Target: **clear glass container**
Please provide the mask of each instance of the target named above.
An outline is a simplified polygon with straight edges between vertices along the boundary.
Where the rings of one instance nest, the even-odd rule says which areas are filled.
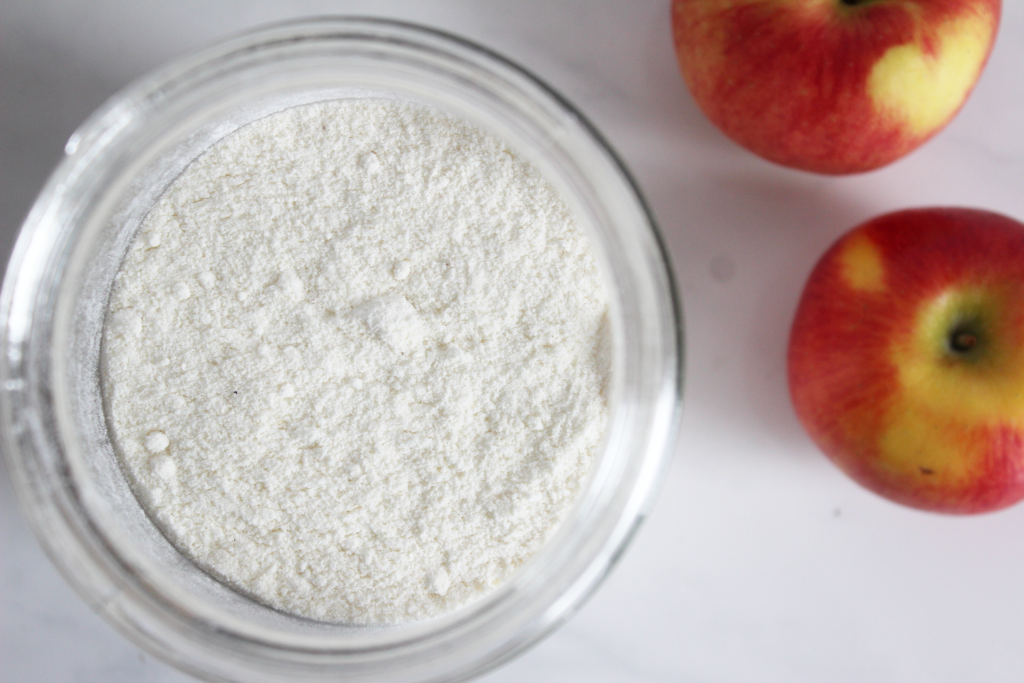
[[[66,155],[45,186],[25,222],[9,266],[0,301],[3,355],[0,365],[0,415],[7,461],[18,495],[41,543],[66,578],[94,609],[141,647],[187,672],[212,681],[451,681],[472,677],[525,650],[576,611],[621,555],[648,509],[672,453],[679,415],[682,373],[681,313],[666,251],[633,180],[595,129],[563,98],[522,69],[483,48],[442,33],[406,24],[361,18],[327,18],[269,27],[229,40],[147,76],[108,101],[67,142]],[[442,618],[390,627],[358,627],[309,621],[264,607],[214,580],[181,555],[152,524],[131,492],[111,446],[101,402],[99,360],[101,334],[112,278],[148,208],[191,161],[237,127],[287,107],[349,96],[400,98],[434,106],[484,127],[531,161],[559,190],[591,240],[611,296],[614,347],[612,413],[600,453],[581,497],[548,543],[511,578],[483,598]]]

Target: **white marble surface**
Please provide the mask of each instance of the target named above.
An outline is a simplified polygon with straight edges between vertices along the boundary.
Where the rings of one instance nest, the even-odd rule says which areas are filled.
[[[882,171],[857,177],[826,178],[785,170],[758,160],[725,139],[698,113],[675,69],[666,0],[228,1],[5,0],[0,5],[0,252],[6,257],[18,226],[72,129],[96,106],[130,80],[170,58],[261,22],[325,13],[362,13],[402,18],[455,32],[492,47],[536,72],[580,107],[621,153],[651,203],[674,256],[685,305],[688,351],[685,415],[677,455],[652,517],[617,570],[575,619],[525,655],[484,678],[491,683],[529,681],[758,683],[1020,681],[1024,675],[1024,507],[966,520],[925,514],[892,505],[856,487],[827,462],[805,438],[788,404],[783,359],[788,326],[804,278],[820,252],[843,230],[875,214],[902,207],[944,204],[984,207],[1024,219],[1024,2],[1007,0],[995,53],[971,100],[952,125],[924,148]],[[0,682],[182,683],[193,679],[142,653],[86,608],[46,560],[14,503],[7,473],[0,473]]]

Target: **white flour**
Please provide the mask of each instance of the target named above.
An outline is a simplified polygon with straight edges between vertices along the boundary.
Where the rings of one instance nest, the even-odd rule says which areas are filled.
[[[559,197],[534,169],[489,134],[430,109],[384,101],[358,100],[293,108],[238,130],[191,165],[150,212],[117,277],[110,304],[104,349],[104,390],[116,444],[142,503],[172,541],[206,570],[273,607],[317,619],[362,623],[388,623],[427,618],[476,598],[505,579],[546,540],[579,491],[604,429],[609,368],[607,302],[592,253]]]

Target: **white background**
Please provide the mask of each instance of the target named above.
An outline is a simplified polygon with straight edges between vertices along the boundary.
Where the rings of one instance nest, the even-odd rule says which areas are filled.
[[[1000,36],[985,75],[959,117],[927,146],[884,170],[856,177],[820,177],[771,166],[735,146],[702,117],[686,91],[673,59],[668,0],[492,0],[320,2],[5,0],[0,5],[0,253],[5,261],[18,227],[73,128],[118,88],[168,59],[264,22],[325,13],[370,14],[400,18],[455,32],[497,50],[541,76],[583,110],[622,155],[648,197],[672,252],[685,306],[688,354],[683,424],[677,454],[652,516],[611,578],[574,619],[530,652],[483,679],[491,683],[601,682],[798,683],[1014,681],[1024,680],[1024,505],[980,518],[952,518],[903,509],[861,490],[820,455],[801,431],[787,399],[784,358],[788,327],[805,277],[818,256],[842,231],[882,211],[935,204],[983,207],[1024,220],[1024,2],[1006,0]],[[194,680],[139,651],[87,608],[51,567],[16,506],[7,474],[0,469],[0,682],[177,683]]]

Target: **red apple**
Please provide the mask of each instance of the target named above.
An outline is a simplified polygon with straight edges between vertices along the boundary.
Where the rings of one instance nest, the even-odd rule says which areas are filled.
[[[810,171],[833,174],[870,171],[909,153],[945,126],[960,109],[980,75],[994,42],[1001,11],[1001,0],[673,0],[672,17],[676,50],[684,77],[698,105],[715,124],[740,145],[771,161]]]
[[[934,208],[894,212],[863,223],[840,238],[817,263],[803,291],[791,332],[788,353],[789,388],[797,416],[817,445],[845,472],[865,487],[894,501],[922,509],[953,513],[978,513],[1002,508],[1024,498],[1024,225],[1003,215],[972,209]]]

